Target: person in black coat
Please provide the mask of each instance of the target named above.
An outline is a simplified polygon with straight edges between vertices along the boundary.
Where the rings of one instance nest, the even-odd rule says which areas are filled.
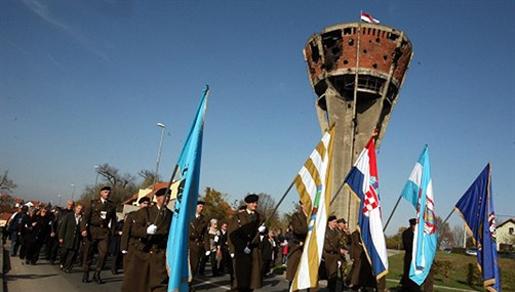
[[[30,250],[29,256],[30,264],[35,265],[39,258],[40,252],[43,245],[47,243],[51,233],[51,220],[48,209],[42,207],[33,218],[33,235],[34,239],[33,244]]]
[[[261,276],[263,277],[268,276],[271,270],[272,263],[273,259],[273,250],[274,246],[273,239],[270,235],[267,228],[262,232],[261,233],[260,231],[258,248],[261,250],[262,262],[263,263],[262,268]]]
[[[81,240],[80,227],[82,220],[82,213],[83,205],[77,204],[74,209],[74,212],[69,212],[62,218],[58,233],[59,243],[62,248],[62,255],[61,259],[64,272],[68,273],[72,270],[73,263],[77,255]]]

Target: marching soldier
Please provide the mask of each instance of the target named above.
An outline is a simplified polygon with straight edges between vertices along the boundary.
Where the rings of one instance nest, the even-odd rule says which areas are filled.
[[[98,255],[93,280],[99,284],[103,284],[104,282],[100,276],[101,271],[104,266],[108,251],[109,240],[114,230],[116,222],[116,209],[115,205],[109,198],[111,191],[111,187],[105,186],[100,191],[98,199],[91,201],[91,205],[84,211],[84,219],[81,224],[81,234],[85,241],[84,249],[83,270],[84,272],[82,282],[89,282],[89,271],[93,256],[93,252],[96,246],[98,250]]]
[[[205,254],[204,247],[205,236],[207,233],[208,224],[203,214],[202,214],[205,203],[203,200],[198,200],[196,210],[195,217],[190,224],[189,233],[189,240],[190,262],[191,268],[192,278],[196,277],[199,270],[200,259]],[[201,267],[200,273],[203,274],[203,270]]]
[[[332,292],[336,291],[336,287],[338,276],[338,262],[340,258],[340,254],[339,241],[340,236],[339,232],[337,228],[337,220],[336,216],[332,215],[328,217],[328,223],[326,231],[323,252],[323,256],[325,260],[325,267],[327,275],[328,283],[328,290]]]
[[[244,199],[246,206],[245,210],[237,213],[233,217],[229,227],[229,238],[234,248],[235,255],[234,260],[234,269],[236,281],[236,287],[237,291],[250,291],[262,287],[262,260],[259,248],[257,248],[258,242],[258,237],[260,232],[264,232],[266,228],[262,223],[264,218],[261,218],[260,214],[256,211],[259,197],[255,194],[249,194]]]
[[[129,247],[129,243],[130,239],[132,222],[133,222],[132,215],[137,211],[133,211],[126,214],[122,230],[122,234],[120,242],[120,250],[123,255],[123,266],[124,272],[127,267],[130,260],[130,256],[132,256],[128,253]],[[140,209],[148,207],[150,204],[150,198],[147,196],[143,196],[145,197],[140,198],[138,202]]]
[[[304,206],[300,200],[299,202],[300,206],[300,210],[293,214],[290,222],[290,226],[292,227],[292,238],[288,244],[288,260],[287,265],[286,278],[289,282],[291,287],[291,284],[294,279],[302,253],[305,240],[308,232],[307,219],[307,213]]]
[[[141,208],[130,215],[132,220],[130,231],[129,249],[130,259],[124,272],[124,277],[122,287],[122,291],[127,292],[154,292],[167,291],[168,279],[168,274],[166,268],[166,250],[169,230],[172,218],[172,212],[166,207],[169,191],[166,187],[155,191],[156,205],[149,207]]]

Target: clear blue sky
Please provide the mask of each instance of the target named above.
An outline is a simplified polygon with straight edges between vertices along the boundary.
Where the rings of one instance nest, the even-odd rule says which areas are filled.
[[[493,166],[493,188],[497,214],[514,214],[513,189],[515,154],[515,1],[137,1],[72,1],[0,0],[0,170],[6,169],[19,186],[15,193],[22,197],[57,201],[57,193],[70,198],[73,182],[77,194],[95,179],[94,164],[108,163],[131,175],[142,169],[154,169],[160,133],[157,122],[168,124],[170,134],[165,137],[160,171],[165,177],[169,176],[191,122],[204,84],[209,83],[212,89],[208,107],[204,144],[201,187],[211,186],[236,199],[248,192],[265,192],[279,198],[320,137],[314,106],[315,95],[309,84],[302,50],[309,36],[331,24],[358,21],[360,9],[369,12],[385,24],[405,31],[413,43],[415,55],[378,155],[380,185],[385,215],[389,214],[424,144],[429,143],[437,212],[443,218],[489,160]],[[415,212],[403,201],[389,231],[393,232]],[[288,211],[297,195],[293,191],[281,210]],[[454,215],[453,224],[461,222]]]

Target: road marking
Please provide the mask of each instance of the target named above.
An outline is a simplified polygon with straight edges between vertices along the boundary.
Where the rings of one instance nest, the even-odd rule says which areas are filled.
[[[231,290],[231,288],[227,286],[218,284],[210,281],[208,280],[201,280],[203,281],[194,285],[192,285],[193,288],[207,284],[212,285],[217,287],[222,288],[226,290]]]

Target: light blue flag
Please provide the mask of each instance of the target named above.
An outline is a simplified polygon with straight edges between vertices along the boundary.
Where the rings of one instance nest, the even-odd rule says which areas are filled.
[[[437,231],[435,214],[433,190],[432,186],[431,173],[428,150],[428,146],[426,145],[415,166],[411,173],[408,181],[404,187],[402,194],[403,198],[412,204],[417,212],[416,218],[417,222],[414,233],[412,260],[410,267],[409,274],[410,279],[419,285],[422,285],[430,271],[436,253],[437,241]]]
[[[200,104],[197,110],[196,116],[180,155],[177,164],[178,168],[177,173],[177,177],[180,182],[167,244],[166,257],[167,266],[169,270],[169,280],[168,291],[188,291],[189,273],[188,238],[189,224],[194,213],[198,198],[200,169],[203,133],[204,117],[207,105],[207,99],[209,88],[207,85],[202,95]]]

